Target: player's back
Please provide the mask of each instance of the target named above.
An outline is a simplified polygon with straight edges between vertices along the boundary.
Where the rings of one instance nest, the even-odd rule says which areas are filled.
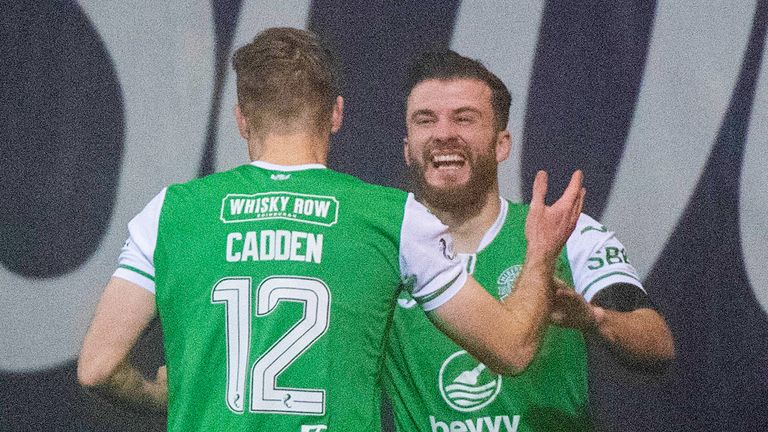
[[[327,169],[278,170],[266,164],[251,165],[168,188],[161,211],[154,260],[156,268],[156,298],[163,329],[169,376],[169,430],[267,430],[304,432],[330,430],[349,432],[379,430],[379,377],[384,334],[389,323],[400,280],[399,252],[401,229],[407,197],[402,191],[371,185]]]

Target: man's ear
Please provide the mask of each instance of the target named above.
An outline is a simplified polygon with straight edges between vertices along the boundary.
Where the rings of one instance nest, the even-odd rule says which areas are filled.
[[[506,129],[497,133],[496,144],[496,161],[500,163],[507,159],[510,155],[512,143],[511,133]]]
[[[335,133],[341,128],[343,120],[343,111],[344,101],[342,96],[337,96],[336,101],[333,108],[332,117],[332,126],[331,133]]]
[[[406,165],[410,166],[411,162],[412,162],[410,158],[409,151],[409,145],[407,136],[403,138],[403,146],[404,160],[406,164]]]
[[[249,131],[248,123],[239,106],[240,105],[235,105],[234,112],[238,129],[241,137],[248,141],[250,133]]]

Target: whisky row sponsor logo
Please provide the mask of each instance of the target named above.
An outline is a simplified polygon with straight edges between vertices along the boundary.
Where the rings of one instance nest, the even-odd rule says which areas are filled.
[[[324,226],[331,226],[337,223],[339,204],[335,197],[303,194],[287,192],[270,192],[249,195],[241,194],[228,194],[222,201],[221,214],[220,218],[223,223],[230,223],[249,222],[262,220],[277,219],[292,220],[298,222]]]

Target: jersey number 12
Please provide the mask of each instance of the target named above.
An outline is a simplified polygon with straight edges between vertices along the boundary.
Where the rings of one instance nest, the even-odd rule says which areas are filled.
[[[315,278],[280,276],[273,276],[263,280],[257,288],[255,317],[262,317],[272,312],[280,301],[304,303],[304,316],[296,323],[256,361],[251,370],[250,401],[249,412],[323,415],[325,411],[325,390],[315,389],[276,388],[276,376],[283,371],[327,331],[330,311],[330,291],[324,282]],[[244,395],[250,347],[251,317],[251,277],[228,277],[217,282],[212,291],[211,303],[225,305],[226,317],[227,377],[226,402],[229,408],[236,413],[244,413]]]

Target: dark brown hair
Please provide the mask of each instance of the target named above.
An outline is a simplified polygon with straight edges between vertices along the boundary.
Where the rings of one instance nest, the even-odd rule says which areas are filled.
[[[506,129],[508,123],[511,100],[510,92],[502,81],[492,73],[479,61],[465,57],[451,50],[442,51],[429,51],[423,53],[415,59],[409,70],[406,86],[406,96],[410,93],[417,84],[430,79],[443,80],[459,79],[464,78],[476,79],[485,83],[492,91],[491,100],[497,127],[499,131]]]

